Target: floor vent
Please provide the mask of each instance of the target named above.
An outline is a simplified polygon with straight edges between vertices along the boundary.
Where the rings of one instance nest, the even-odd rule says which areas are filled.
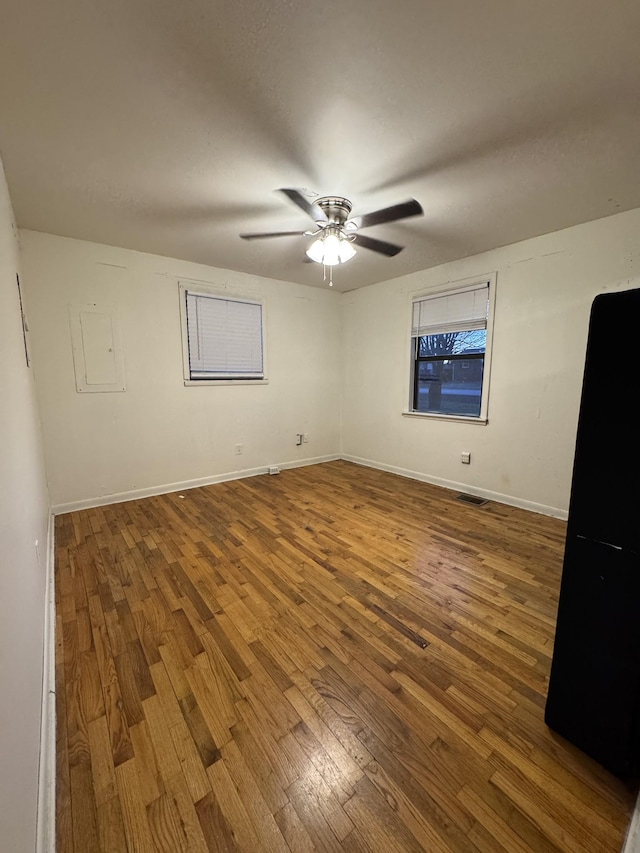
[[[485,499],[473,495],[461,493],[456,498],[456,500],[467,503],[477,506],[482,506],[489,502]]]

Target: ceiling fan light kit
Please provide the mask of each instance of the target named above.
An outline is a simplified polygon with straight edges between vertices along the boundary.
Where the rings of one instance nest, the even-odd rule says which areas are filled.
[[[339,229],[333,229],[329,225],[312,244],[306,253],[309,258],[317,263],[321,263],[326,266],[330,266],[348,261],[357,253],[348,237],[339,231]]]
[[[329,268],[330,272],[329,284],[332,285],[332,266],[349,261],[356,253],[356,245],[392,258],[401,251],[404,247],[357,233],[360,229],[423,214],[422,206],[413,198],[399,204],[350,219],[352,204],[348,199],[338,196],[328,196],[309,202],[299,190],[286,188],[278,190],[315,221],[316,231],[252,233],[239,235],[247,240],[286,236],[307,236],[316,238],[306,252],[308,258]]]

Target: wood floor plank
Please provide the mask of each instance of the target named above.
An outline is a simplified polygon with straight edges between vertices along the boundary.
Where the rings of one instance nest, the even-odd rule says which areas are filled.
[[[284,806],[275,813],[274,818],[287,844],[290,851],[298,853],[314,853],[317,849],[292,805],[288,802]]]
[[[352,785],[362,777],[363,772],[358,764],[353,759],[337,737],[326,724],[316,710],[312,707],[298,688],[292,685],[285,693],[288,700],[296,710],[301,719],[330,758],[348,785]]]
[[[244,759],[237,744],[232,739],[221,749],[225,768],[236,790],[256,836],[260,841],[260,847],[269,853],[289,853],[289,848],[274,818],[273,813],[262,795],[258,783]],[[212,785],[217,791],[217,787],[212,780]]]
[[[232,827],[222,811],[221,805],[210,790],[207,795],[195,804],[196,811],[206,845],[209,853],[244,853],[243,849],[238,842]]]
[[[332,779],[333,769],[322,760],[322,755],[314,754],[312,746],[308,744],[306,749],[292,733],[281,739],[281,746],[290,759],[297,772],[297,778],[293,785],[305,791],[307,796],[312,798],[314,807],[322,816],[338,839],[342,840],[352,831],[353,826],[342,806],[352,795],[352,790],[340,779]]]
[[[439,853],[448,853],[453,848],[460,848],[465,844],[460,827],[448,820],[433,801],[422,791],[405,768],[391,759],[391,768],[386,769],[376,761],[370,762],[366,768],[367,777],[389,803],[393,803],[395,811],[403,824],[423,849]]]
[[[172,740],[167,718],[163,711],[162,704],[158,696],[153,696],[143,702],[143,708],[150,739],[153,747],[159,774],[164,783],[171,778],[181,772],[181,764]]]
[[[289,802],[284,790],[290,780],[281,772],[277,763],[272,760],[268,751],[263,748],[263,744],[253,736],[250,726],[242,719],[232,728],[233,742],[238,748],[244,761],[252,775],[261,795],[274,815]],[[292,773],[292,778],[296,778]]]
[[[194,695],[190,693],[178,701],[190,736],[190,742],[188,738],[181,739],[183,743],[193,743],[196,749],[203,767],[206,769],[220,759],[219,747],[214,740],[201,709]]]
[[[94,795],[97,806],[103,805],[117,796],[117,789],[114,765],[107,719],[106,715],[90,722],[88,727]]]
[[[303,673],[294,674],[295,683],[309,705],[336,738],[356,765],[362,769],[373,758],[358,738],[358,734],[362,731],[364,723],[337,697],[333,695],[319,674],[310,668]]]
[[[147,805],[147,814],[153,840],[157,853],[189,853],[189,842],[175,802],[171,796],[165,793]]]
[[[164,794],[165,790],[163,779],[159,769],[159,765],[154,746],[150,733],[148,722],[145,715],[144,720],[130,729],[131,737],[136,764],[141,799],[146,806],[160,798]]]
[[[422,845],[412,834],[402,821],[397,811],[371,782],[366,776],[356,785],[357,791],[344,808],[367,845],[372,851],[376,848],[395,853],[423,853],[424,849]]]
[[[122,814],[122,809],[119,794],[99,805],[97,809],[98,834],[101,853],[129,853],[127,845]]]
[[[544,717],[566,527],[562,521],[493,502],[477,507],[461,504],[449,490],[342,462],[328,463],[60,515],[55,518],[57,849],[61,853],[166,853],[313,853],[619,853],[637,792],[547,729]]]
[[[100,848],[99,841],[97,819],[97,809],[90,764],[84,763],[78,763],[70,766],[70,798],[72,806],[72,821],[73,843],[75,851],[87,851],[87,853],[99,853]]]
[[[167,792],[171,797],[180,819],[180,826],[186,837],[188,853],[206,853],[210,849],[206,839],[190,792],[184,774],[180,773],[166,781]]]
[[[153,842],[145,805],[141,795],[135,758],[120,765],[116,769],[116,777],[122,814],[123,825],[129,853],[155,853],[155,846]]]
[[[499,845],[502,849],[511,853],[527,853],[531,848],[510,823],[492,809],[488,803],[469,786],[464,786],[458,794],[459,800],[476,819],[477,823],[472,826],[468,834],[470,839],[478,838],[478,840],[488,838],[487,843],[492,842],[494,846]],[[544,840],[537,837],[536,844],[542,853]],[[480,824],[484,831],[480,832],[477,824]]]

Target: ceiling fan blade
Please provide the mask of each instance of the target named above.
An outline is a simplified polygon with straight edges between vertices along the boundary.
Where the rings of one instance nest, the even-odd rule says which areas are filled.
[[[353,242],[357,245],[385,255],[391,257],[397,255],[404,247],[357,233],[353,238]]]
[[[404,202],[360,216],[353,217],[350,221],[354,223],[358,228],[363,228],[394,221],[418,215],[423,215],[424,212],[422,207],[416,199],[411,199]]]
[[[301,194],[299,190],[293,189],[283,188],[278,190],[290,199],[295,204],[300,208],[315,222],[319,221],[324,222],[328,221],[327,217],[320,207],[311,203]]]
[[[285,231],[281,232],[251,233],[238,235],[243,239],[248,240],[288,236],[303,236],[308,233],[305,231]]]

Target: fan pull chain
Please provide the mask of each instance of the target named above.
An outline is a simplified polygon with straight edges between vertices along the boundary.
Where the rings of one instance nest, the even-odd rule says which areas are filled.
[[[333,266],[329,264],[329,286],[332,287],[333,285],[333,281],[332,276]],[[327,265],[323,264],[323,281],[326,281],[327,278],[326,273]]]

